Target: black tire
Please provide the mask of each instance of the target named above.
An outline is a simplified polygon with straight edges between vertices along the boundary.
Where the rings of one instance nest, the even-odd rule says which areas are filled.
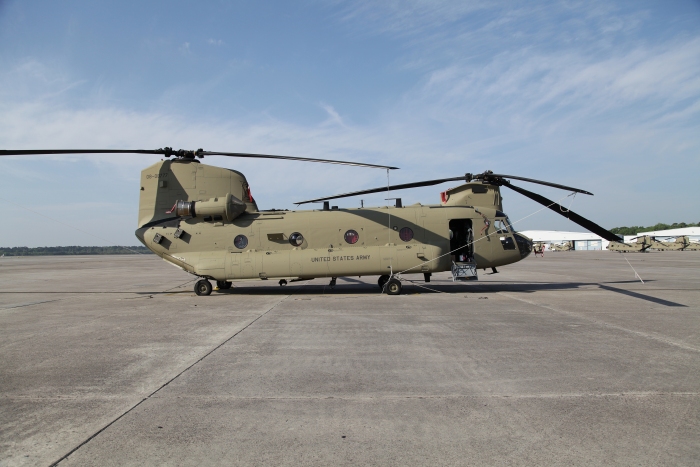
[[[394,278],[393,278],[387,282],[385,290],[388,295],[401,295],[402,285],[400,281]]]
[[[389,276],[387,275],[383,275],[379,277],[378,282],[379,287],[383,290],[385,285],[389,279]]]
[[[210,295],[212,291],[212,287],[211,283],[207,280],[200,280],[196,282],[194,289],[196,295],[201,296],[206,296]]]
[[[216,282],[218,289],[222,290],[226,290],[231,288],[232,284],[231,282],[227,281],[218,281]]]

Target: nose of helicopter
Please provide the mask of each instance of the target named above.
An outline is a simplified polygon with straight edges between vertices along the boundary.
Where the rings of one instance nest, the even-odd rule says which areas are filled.
[[[533,242],[530,238],[518,233],[514,234],[522,260],[529,255],[532,251],[533,247]]]

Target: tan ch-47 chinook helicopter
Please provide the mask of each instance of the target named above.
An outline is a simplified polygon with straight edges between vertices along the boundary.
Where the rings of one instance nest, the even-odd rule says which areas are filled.
[[[533,250],[532,240],[514,230],[502,206],[501,187],[507,187],[545,206],[607,240],[619,242],[619,237],[596,224],[544,197],[514,185],[508,179],[514,179],[591,195],[588,191],[539,180],[488,172],[375,188],[294,203],[323,202],[323,208],[312,210],[259,210],[245,176],[238,171],[202,164],[197,159],[212,155],[317,162],[389,169],[393,167],[342,161],[256,154],[164,149],[153,150],[84,149],[78,150],[0,150],[0,155],[77,154],[107,154],[128,153],[162,155],[166,158],[143,170],[141,174],[137,238],[150,250],[168,262],[200,278],[194,288],[196,295],[209,295],[212,291],[210,280],[215,280],[219,290],[230,289],[233,280],[256,279],[278,279],[281,286],[290,281],[329,277],[333,287],[337,277],[379,275],[379,287],[391,295],[399,295],[402,289],[402,274],[423,274],[427,283],[434,272],[451,271],[454,280],[477,279],[477,269],[495,268],[522,260]],[[394,206],[348,209],[331,208],[328,200],[386,191],[428,186],[457,181],[465,183],[441,193],[441,204],[403,206],[399,197]]]
[[[673,242],[667,241],[660,241],[653,237],[652,238],[652,242],[650,249],[662,251],[700,251],[700,244],[696,243],[690,242],[688,236],[677,236]]]

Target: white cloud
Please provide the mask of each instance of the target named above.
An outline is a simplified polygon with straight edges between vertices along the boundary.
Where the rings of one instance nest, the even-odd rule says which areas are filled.
[[[204,89],[220,89],[222,82],[212,77],[194,84],[180,83],[153,97],[155,111],[138,111],[92,96],[78,106],[68,96],[85,83],[57,66],[29,60],[0,72],[0,140],[5,148],[95,147],[156,148],[168,145],[176,148],[218,150],[365,161],[402,167],[390,177],[396,183],[451,176],[488,169],[576,186],[596,192],[596,198],[578,197],[572,208],[606,226],[700,220],[697,206],[684,200],[700,198],[696,175],[700,170],[700,39],[697,35],[671,36],[659,41],[641,41],[633,35],[645,26],[645,11],[621,14],[605,3],[572,2],[543,6],[504,8],[504,4],[414,1],[382,4],[362,0],[342,7],[343,22],[361,34],[384,34],[402,42],[405,53],[394,58],[393,67],[405,67],[421,77],[394,102],[387,102],[363,124],[352,123],[339,105],[312,98],[327,113],[319,122],[309,123],[280,119],[256,108],[243,117],[212,120],[168,106],[182,95],[197,95]],[[156,159],[137,155],[114,156],[50,156],[33,159],[8,158],[0,162],[10,183],[0,184],[0,196],[35,199],[50,186],[57,194],[63,181],[74,189],[70,195],[96,203],[121,202],[135,213],[138,193],[133,188],[141,170]],[[262,208],[292,208],[292,201],[383,185],[386,180],[383,171],[310,164],[210,157],[204,162],[239,169],[247,175]],[[509,214],[519,219],[540,207],[529,201],[505,192]],[[528,220],[522,228],[575,228],[565,220],[545,213]],[[398,193],[406,202],[437,202],[437,194],[444,186]],[[110,190],[95,189],[90,181],[119,179]],[[365,198],[365,205],[384,204],[385,194]],[[543,189],[543,194],[557,200],[562,193]],[[338,204],[355,207],[360,200],[349,199]],[[185,43],[180,52],[189,54],[190,44]],[[135,221],[126,214],[124,226]],[[207,44],[222,45],[212,37]]]
[[[210,45],[216,46],[220,46],[224,44],[223,40],[219,39],[217,39],[209,38],[207,42]]]
[[[546,54],[521,52],[501,54],[482,67],[476,67],[470,63],[457,63],[431,72],[423,90],[425,99],[438,100],[451,111],[448,115],[452,118],[463,111],[462,105],[468,104],[471,108],[487,106],[493,109],[490,113],[530,115],[545,114],[566,109],[569,118],[583,114],[590,116],[600,115],[618,109],[654,101],[655,106],[633,116],[635,120],[647,120],[678,105],[683,106],[700,96],[700,39],[694,39],[684,43],[639,49],[607,58],[590,57],[573,52]]]
[[[342,117],[338,113],[333,107],[329,105],[324,103],[320,103],[319,106],[325,110],[329,117],[326,123],[328,124],[339,125],[346,128],[345,122],[344,124]]]

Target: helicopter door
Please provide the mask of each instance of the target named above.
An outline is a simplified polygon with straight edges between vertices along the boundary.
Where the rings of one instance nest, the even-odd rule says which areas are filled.
[[[474,237],[471,219],[451,219],[449,222],[450,236],[450,250],[454,256],[457,262],[466,262],[473,261],[474,251]]]

